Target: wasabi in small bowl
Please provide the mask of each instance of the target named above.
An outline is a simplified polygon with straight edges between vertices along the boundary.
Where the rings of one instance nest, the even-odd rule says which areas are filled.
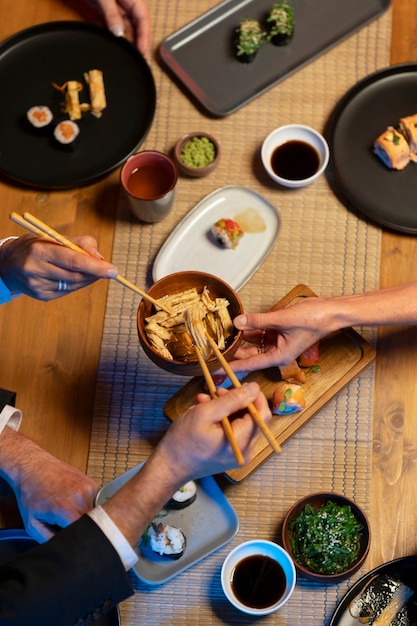
[[[217,140],[213,136],[208,133],[202,132],[192,132],[185,135],[179,139],[175,146],[174,153],[177,164],[181,172],[192,177],[200,177],[205,176],[212,172],[218,165],[220,157],[220,146]]]

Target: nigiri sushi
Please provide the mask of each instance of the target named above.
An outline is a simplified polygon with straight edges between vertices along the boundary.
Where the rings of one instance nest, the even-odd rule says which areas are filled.
[[[172,526],[161,522],[153,523],[149,528],[149,534],[150,546],[153,551],[161,555],[174,559],[179,559],[184,553],[186,545],[186,539],[181,529]]]
[[[221,218],[211,227],[211,232],[217,242],[222,246],[226,248],[233,249],[237,246],[240,240],[245,233],[237,222],[229,218]]]

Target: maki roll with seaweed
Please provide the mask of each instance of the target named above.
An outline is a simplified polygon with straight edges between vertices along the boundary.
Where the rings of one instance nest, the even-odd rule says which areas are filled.
[[[186,545],[186,539],[181,529],[172,526],[161,522],[156,523],[152,523],[148,530],[149,536],[150,546],[153,551],[159,555],[168,557],[172,559],[179,559],[184,553]]]
[[[34,106],[30,108],[27,112],[27,118],[33,127],[38,128],[42,128],[50,124],[53,118],[53,115],[49,107],[41,105],[42,106]]]
[[[54,132],[54,136],[58,143],[65,147],[73,147],[74,141],[78,137],[79,133],[79,126],[74,122],[70,120],[66,120],[61,122],[55,127]]]
[[[169,499],[168,506],[169,508],[178,510],[183,509],[192,504],[196,500],[197,494],[197,487],[195,481],[187,481],[180,489],[175,492],[170,500]]]
[[[218,244],[219,243],[222,247],[234,249],[238,244],[245,233],[237,222],[229,218],[222,218],[213,225],[211,229],[211,233]]]
[[[239,26],[235,32],[235,41],[236,55],[239,61],[243,63],[249,63],[253,61],[258,51],[266,39],[259,21],[253,18],[246,18],[241,21]]]
[[[267,37],[270,42],[278,46],[285,45],[292,39],[294,32],[294,11],[292,6],[285,0],[284,1],[273,5],[267,18],[269,28]]]

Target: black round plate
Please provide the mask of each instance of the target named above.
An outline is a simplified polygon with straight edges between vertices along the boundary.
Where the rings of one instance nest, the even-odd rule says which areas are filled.
[[[338,606],[328,626],[358,626],[358,620],[351,616],[349,610],[349,604],[357,594],[358,595],[365,585],[373,576],[386,574],[392,576],[416,591],[417,567],[417,556],[410,556],[397,559],[381,565],[369,572],[360,579],[351,587]]]
[[[374,73],[361,81],[345,94],[333,113],[328,130],[328,138],[333,168],[340,191],[355,208],[379,224],[402,232],[413,233],[417,232],[417,163],[411,163],[402,171],[390,170],[372,152],[373,141],[390,125],[397,126],[400,118],[417,113],[417,64],[400,64]]]
[[[38,545],[36,541],[29,536],[24,530],[16,529],[17,530],[12,529],[10,530],[0,530],[0,564],[20,555],[30,549]],[[117,606],[110,611],[95,622],[93,622],[99,626],[120,626],[119,611]]]
[[[154,81],[149,66],[133,45],[123,38],[114,36],[103,27],[76,21],[47,23],[24,30],[0,44],[0,83],[3,87],[0,102],[0,172],[18,182],[31,186],[49,189],[72,188],[92,182],[113,170],[138,148],[145,138],[153,120],[156,98]],[[99,120],[89,113],[84,113],[79,123],[80,133],[73,150],[64,149],[53,137],[53,125],[37,131],[25,119],[30,106],[45,105],[50,107],[57,121],[66,117],[62,112],[63,94],[52,86],[53,81],[59,85],[75,79],[85,85],[80,97],[80,101],[88,101],[88,90],[84,80],[84,73],[92,69],[102,70],[108,106]]]

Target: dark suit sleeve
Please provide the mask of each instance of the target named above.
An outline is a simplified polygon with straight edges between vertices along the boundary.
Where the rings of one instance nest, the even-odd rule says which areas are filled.
[[[115,549],[92,519],[84,515],[81,519],[61,531],[46,543],[35,547],[5,564],[0,566],[0,626],[70,626],[90,623],[133,593],[129,578]]]

